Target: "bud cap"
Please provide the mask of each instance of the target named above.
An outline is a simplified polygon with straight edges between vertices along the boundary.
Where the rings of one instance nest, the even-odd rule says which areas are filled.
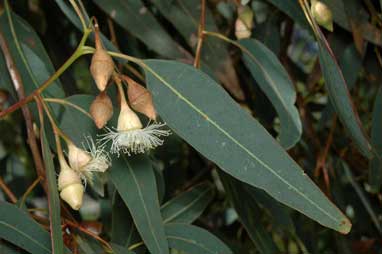
[[[106,93],[107,92],[101,92],[95,99],[92,103],[89,110],[94,122],[98,129],[100,129],[104,127],[111,118],[113,114],[113,107],[112,102],[110,98]]]

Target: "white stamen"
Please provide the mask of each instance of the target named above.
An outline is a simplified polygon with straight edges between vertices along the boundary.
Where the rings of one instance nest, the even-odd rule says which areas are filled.
[[[101,135],[101,139],[98,140],[103,146],[110,141],[112,141],[111,148],[110,152],[119,156],[121,151],[126,154],[130,156],[131,154],[144,153],[149,150],[157,147],[163,144],[164,141],[159,137],[164,136],[168,136],[171,134],[170,130],[160,130],[161,126],[162,128],[166,124],[158,123],[149,124],[144,128],[127,130],[123,131],[119,131],[115,129],[106,128],[108,133]]]

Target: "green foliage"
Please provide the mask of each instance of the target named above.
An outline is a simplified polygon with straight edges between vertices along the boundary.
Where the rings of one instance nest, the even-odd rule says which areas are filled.
[[[333,12],[334,32],[322,30],[310,12],[310,0],[251,0],[245,1],[205,0],[172,0],[10,1],[0,2],[0,222],[0,253],[79,253],[152,254],[315,253],[381,253],[381,211],[380,195],[382,180],[381,116],[382,96],[381,82],[382,6],[375,1],[320,0]],[[59,196],[70,185],[69,198],[77,198],[83,187],[85,194],[79,211],[72,210]],[[93,59],[103,46],[115,63],[112,77],[104,76],[106,59]],[[114,111],[105,128],[97,129],[92,118],[95,109],[105,115],[108,109]],[[92,79],[109,78],[105,91],[98,91]],[[93,101],[106,96],[113,102],[92,107]],[[91,62],[101,65],[97,73],[88,69]],[[60,177],[67,162],[69,179]],[[157,119],[149,119],[155,109]],[[74,146],[81,150],[70,150]]]

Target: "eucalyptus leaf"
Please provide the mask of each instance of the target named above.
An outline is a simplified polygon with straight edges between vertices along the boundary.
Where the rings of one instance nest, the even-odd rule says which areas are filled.
[[[112,169],[108,171],[109,176],[128,208],[139,232],[149,251],[153,253],[164,254],[168,254],[169,253],[164,231],[164,225],[161,217],[154,173],[150,161],[144,156],[135,156],[128,159],[122,155],[121,157],[113,161]]]
[[[188,65],[172,61],[158,60],[144,60],[148,87],[152,92],[155,106],[163,119],[174,131],[202,154],[232,176],[251,185],[262,189],[277,200],[297,210],[327,227],[346,233],[350,230],[351,224],[345,216],[326,197],[284,150],[255,119],[239,107],[219,85],[205,74]]]
[[[49,233],[45,230],[33,220],[30,217],[26,212],[9,203],[4,202],[0,201],[0,238],[6,240],[23,249],[31,253],[48,254],[52,253],[51,248],[51,241]]]
[[[47,140],[44,127],[42,125],[41,132],[41,140],[42,154],[44,161],[45,170],[47,178],[47,183],[49,194],[48,194],[50,226],[51,231],[52,243],[52,252],[56,254],[62,254],[64,245],[63,241],[61,225],[61,210],[60,201],[57,184],[56,177],[56,172],[54,166],[52,155],[50,150],[48,140]]]
[[[180,194],[167,202],[161,206],[161,211],[164,223],[191,223],[200,216],[207,206],[210,203],[214,196],[214,190],[212,184],[205,183],[196,186],[189,190],[185,192]]]
[[[203,253],[218,254],[232,254],[233,252],[220,240],[215,236],[207,231],[201,228],[191,225],[184,224],[178,223],[171,223],[167,224],[165,228],[168,241],[170,248],[178,250],[183,251],[188,254],[199,254]]]
[[[189,54],[182,47],[172,40],[172,39],[159,23],[149,10],[145,7],[141,1],[134,1],[104,0],[93,0],[94,2],[122,27],[138,38],[150,48],[160,55],[170,58],[178,59],[189,58]]]
[[[250,195],[243,184],[226,173],[220,172],[220,178],[222,181],[225,190],[237,212],[242,223],[255,245],[257,250],[261,253],[265,254],[269,254],[278,253],[279,251],[276,245],[273,241],[271,236],[265,229],[261,223],[261,210],[259,206],[252,200]],[[243,202],[244,199],[247,202]]]
[[[130,213],[127,207],[120,196],[116,190],[113,196],[112,207],[112,219],[111,240],[112,242],[123,246],[130,246],[130,245],[140,241],[140,238],[138,234],[132,218]]]
[[[381,134],[382,126],[382,88],[380,88],[376,96],[374,104],[373,113],[371,136],[371,141],[373,145],[376,150],[377,154],[382,154],[382,138]],[[380,189],[382,182],[382,160],[379,156],[374,158],[370,161],[369,170],[369,183],[371,187],[373,192],[378,193]]]
[[[17,68],[20,73],[22,79],[26,94],[30,93],[40,86],[42,82],[46,80],[54,73],[54,69],[41,41],[36,33],[31,26],[24,21],[21,17],[11,11],[6,0],[5,11],[0,14],[0,27],[8,43],[9,48]],[[64,96],[64,92],[60,86],[59,80],[56,80],[53,84],[46,89],[43,94],[52,97],[57,97],[59,98]],[[8,70],[2,70],[2,73],[6,73]]]
[[[354,106],[345,80],[341,70],[329,45],[321,31],[317,29],[317,37],[319,48],[319,60],[329,97],[333,106],[341,121],[355,142],[360,152],[370,159],[373,157],[372,148],[363,129],[356,110]]]
[[[296,99],[296,93],[287,72],[272,51],[267,48],[267,47],[257,40],[250,39],[239,40],[240,45],[242,46],[244,62],[254,78],[267,96],[277,111],[281,124],[281,129],[279,137],[281,145],[287,149],[292,147],[300,140],[302,132],[302,127],[297,108],[294,106]]]
[[[212,70],[213,75],[221,81],[226,89],[236,98],[240,100],[244,100],[244,94],[239,84],[239,81],[232,61],[225,45],[223,41],[213,37],[206,36],[203,42],[203,46],[201,52],[201,64],[203,69],[206,73],[210,73],[205,69],[207,68]],[[195,0],[180,0],[176,1],[168,0],[152,0],[153,4],[157,7],[163,16],[166,17],[182,36],[195,53],[196,50],[198,30],[200,15],[200,3],[195,4]],[[212,32],[218,32],[218,28],[214,19],[213,14],[207,5],[205,8],[205,30]]]

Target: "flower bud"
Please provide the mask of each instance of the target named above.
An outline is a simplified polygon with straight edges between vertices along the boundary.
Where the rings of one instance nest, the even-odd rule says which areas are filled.
[[[147,89],[125,75],[124,78],[128,83],[128,99],[130,104],[133,109],[143,114],[144,114],[150,119],[155,121],[157,116],[153,103],[152,96],[150,92]]]
[[[90,71],[95,81],[98,88],[101,92],[105,90],[108,82],[113,73],[114,69],[114,63],[111,57],[103,47],[99,35],[99,31],[97,23],[95,26],[95,42],[96,48],[92,58],[90,67]]]
[[[253,20],[253,12],[251,8],[247,6],[240,6],[238,9],[238,17],[235,23],[235,36],[239,39],[249,38],[251,35],[251,29],[252,31],[254,25]]]
[[[81,206],[84,192],[84,188],[81,181],[80,176],[64,162],[59,164],[61,164],[61,170],[58,179],[58,189],[60,192],[60,197],[67,203],[75,210],[79,210]]]
[[[121,109],[120,114],[118,120],[117,130],[120,131],[126,131],[140,129],[143,127],[141,122],[139,118],[135,112],[131,110],[129,106],[125,103],[121,105]]]
[[[311,12],[317,23],[322,26],[326,29],[330,31],[333,31],[333,19],[332,12],[327,5],[320,1],[316,0],[313,0],[311,6]]]
[[[68,154],[69,164],[71,168],[77,171],[79,171],[90,162],[92,158],[90,154],[82,149],[78,148],[77,146],[72,143],[69,143],[68,146]]]
[[[111,118],[113,114],[113,107],[112,102],[110,98],[106,93],[107,92],[101,92],[95,99],[92,103],[89,110],[92,117],[98,129],[102,129]]]
[[[251,30],[249,29],[248,28],[241,19],[238,18],[235,23],[235,35],[237,39],[242,39],[249,38],[251,35]]]

